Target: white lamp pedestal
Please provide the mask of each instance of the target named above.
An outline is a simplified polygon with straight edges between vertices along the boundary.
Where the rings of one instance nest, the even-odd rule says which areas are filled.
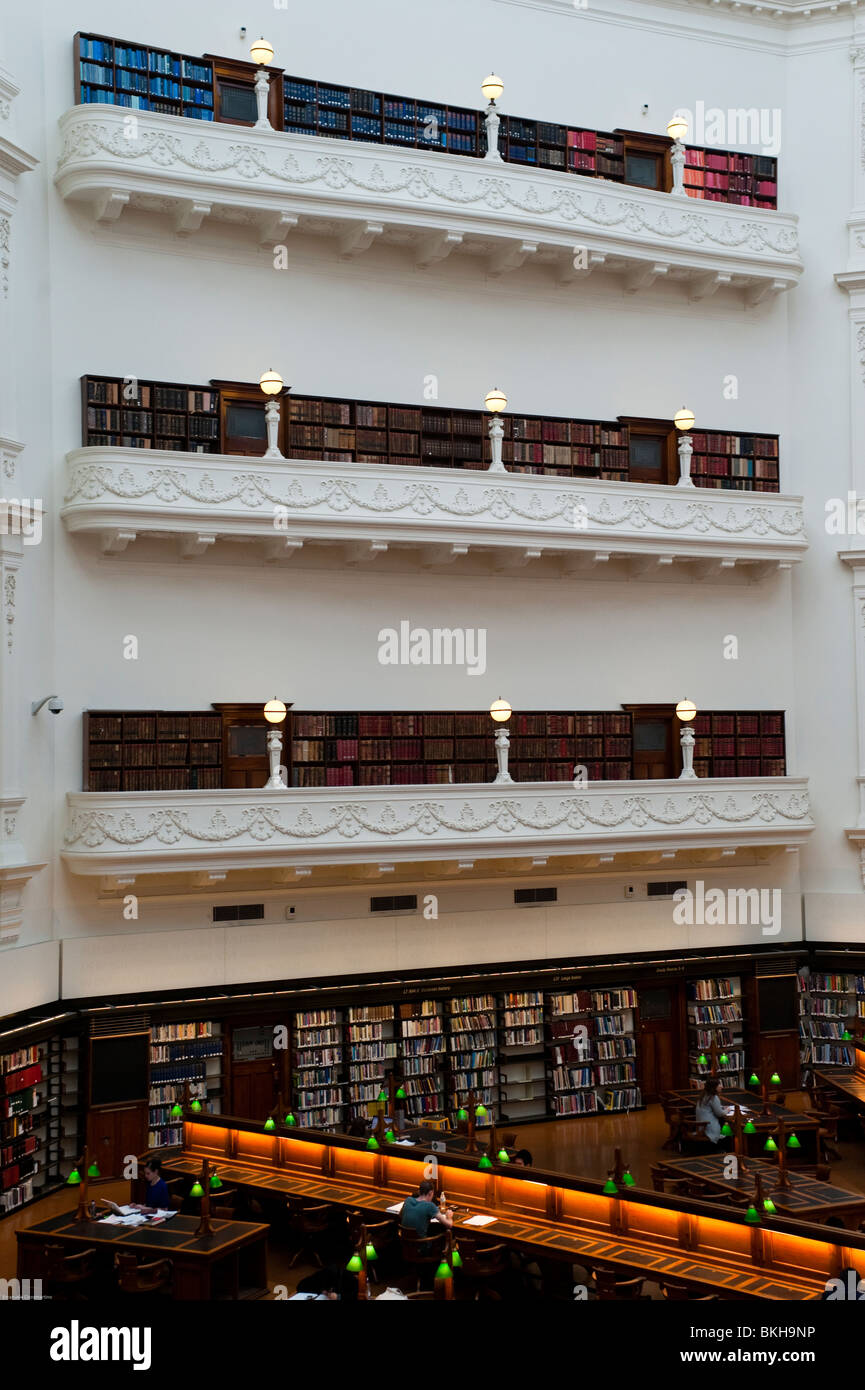
[[[693,441],[690,435],[685,434],[680,437],[678,444],[679,476],[676,485],[682,487],[693,487],[694,483],[691,477],[691,461],[693,450]]]
[[[498,146],[498,139],[500,119],[496,110],[495,104],[492,100],[486,110],[485,118],[486,138],[486,149],[484,157],[487,161],[503,162]]]
[[[496,758],[498,771],[494,780],[495,784],[506,783],[513,783],[513,779],[508,770],[509,744],[509,735],[506,727],[500,726],[496,732],[495,741]]]
[[[280,406],[278,400],[270,398],[266,403],[265,412],[268,446],[263,457],[274,459],[283,459],[284,455],[280,451],[278,443],[280,419]]]
[[[693,729],[689,726],[685,726],[682,730],[680,738],[683,766],[680,775],[680,779],[696,779],[697,775],[693,768],[693,762],[695,739]]]
[[[502,443],[504,436],[504,428],[500,419],[495,415],[490,421],[489,430],[489,435],[491,443],[491,462],[487,471],[502,473],[507,472],[502,459]]]
[[[673,182],[670,192],[675,195],[681,195],[686,196],[686,191],[684,186],[685,146],[681,140],[674,140],[671,150],[671,159]]]
[[[283,743],[281,728],[272,727],[268,730],[267,739],[267,749],[270,775],[268,780],[265,784],[265,789],[285,789],[281,774],[281,759]]]
[[[255,81],[255,92],[257,104],[257,119],[254,128],[260,130],[273,130],[268,117],[269,91],[270,80],[268,72],[263,68],[259,68]]]

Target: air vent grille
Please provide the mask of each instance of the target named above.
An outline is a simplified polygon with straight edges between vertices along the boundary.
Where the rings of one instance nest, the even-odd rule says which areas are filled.
[[[417,895],[397,895],[395,896],[378,896],[370,898],[370,911],[379,913],[400,911],[409,912],[417,909]]]
[[[212,910],[212,922],[259,921],[264,919],[264,904],[239,904],[214,906]]]
[[[514,889],[514,904],[531,904],[557,901],[557,887],[539,887],[537,888]]]

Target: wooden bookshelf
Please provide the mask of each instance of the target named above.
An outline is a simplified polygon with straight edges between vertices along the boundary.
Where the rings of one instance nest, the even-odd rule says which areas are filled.
[[[101,711],[84,713],[85,765],[83,784],[88,791],[112,791],[210,789],[222,787],[222,718],[211,712],[139,711]]]
[[[107,377],[86,376],[82,379],[83,445],[103,445],[188,452],[217,452],[220,444],[219,417],[219,393],[209,386],[200,387],[169,383]]]
[[[500,997],[499,1022],[499,1113],[502,1123],[544,1118],[547,1112],[544,1056],[545,1032],[544,1000],[540,990],[508,992]]]
[[[843,1035],[856,1020],[865,1019],[865,975],[847,972],[812,972],[805,968],[798,973],[800,1056],[803,1086],[812,1082],[814,1067],[853,1067],[855,1050],[853,1041],[843,1039]]]
[[[744,1031],[745,1027],[742,982],[739,976],[694,979],[687,982],[687,1005],[690,1083],[695,1088],[702,1087],[704,1078],[713,1074],[710,1051],[713,1040],[718,1045],[719,1061],[716,1074],[727,1088],[744,1088],[746,1079]],[[705,1056],[705,1063],[698,1060]]]
[[[173,1105],[184,1100],[185,1088],[188,1083],[190,1099],[198,1100],[206,1113],[220,1113],[223,1082],[223,1049],[222,1026],[219,1020],[165,1023],[151,1026],[150,1034],[148,1148],[168,1147],[182,1143],[182,1120],[170,1115]]]
[[[484,111],[337,84],[285,73],[271,66],[270,122],[285,132],[430,150],[476,157],[486,151]],[[79,103],[112,104],[201,119],[248,124],[252,109],[248,98],[235,107],[222,89],[250,88],[257,68],[254,63],[207,54],[197,57],[95,34],[77,33],[74,42],[76,92]],[[606,132],[501,113],[498,150],[505,161],[639,186],[666,189],[671,188],[670,139],[663,135],[617,129]],[[777,160],[772,157],[686,146],[685,190],[692,197],[769,208],[777,207]]]
[[[75,68],[78,104],[110,104],[170,115],[206,120],[213,120],[213,64],[207,60],[100,35],[79,33],[75,37]]]
[[[695,736],[694,769],[699,777],[785,776],[786,772],[785,718],[783,712],[752,711],[748,712],[705,712],[698,714],[693,726]]]
[[[402,466],[485,470],[491,461],[486,415],[476,411],[292,394],[283,397],[281,446],[287,458]],[[265,451],[264,398],[256,385],[212,381],[207,386],[143,381],[129,385],[120,377],[82,377],[82,440],[83,444],[233,453],[225,403],[254,410],[261,418],[244,451],[258,457]],[[504,460],[510,472],[611,481],[674,481],[677,475],[674,423],[626,416],[604,421],[572,417],[502,414]],[[779,492],[779,436],[764,434],[732,435],[698,430],[693,436],[692,477],[697,487]],[[657,436],[671,461],[654,477],[641,467],[631,443]]]
[[[445,1001],[447,1029],[448,1063],[448,1106],[452,1119],[460,1108],[465,1106],[469,1092],[473,1091],[478,1102],[498,1114],[499,1094],[499,1069],[496,998],[494,994],[452,996]],[[492,1115],[478,1121],[478,1125],[493,1123]]]
[[[284,726],[284,761],[293,787],[331,786],[412,785],[448,783],[479,784],[493,782],[496,770],[491,722],[487,712],[308,712],[289,709]],[[234,706],[208,711],[89,711],[84,714],[84,788],[91,791],[188,790],[258,783],[237,780],[228,765],[224,732]],[[631,781],[634,765],[632,712],[517,712],[510,722],[511,751],[509,767],[516,782],[571,782],[582,767],[587,781]],[[784,776],[785,764],[784,712],[702,712],[695,722],[695,769],[700,777]]]
[[[777,158],[695,146],[686,148],[684,179],[685,191],[690,197],[770,209],[777,207],[777,189],[778,179]]]
[[[398,1005],[400,1025],[399,1071],[406,1094],[404,1104],[409,1123],[427,1118],[439,1118],[444,1115],[446,1106],[444,1066],[446,1061],[443,1000],[425,999]]]
[[[28,1042],[24,1034],[21,1041],[0,1051],[0,1214],[10,1213],[35,1200],[65,1180],[65,1168],[80,1153],[78,1113],[78,1039],[54,1035]]]
[[[592,1067],[598,1110],[610,1113],[628,1111],[642,1107],[642,1097],[637,1069],[636,1048],[638,1002],[636,990],[629,986],[619,986],[606,989],[592,989],[591,994],[592,1020]]]
[[[344,1043],[343,1010],[333,1008],[306,1011],[294,1014],[294,1038],[293,1061],[294,1089],[292,1108],[299,1127],[330,1129],[341,1125],[346,1117],[346,1096],[349,1088],[344,1073]]]
[[[387,1076],[397,1068],[398,1045],[393,1004],[350,1006],[346,1012],[345,1038],[348,1078],[348,1101],[353,1114],[371,1116],[377,1112],[380,1094],[387,1089]]]
[[[546,1049],[546,1073],[549,1104],[553,1115],[563,1117],[634,1110],[642,1105],[637,1058],[637,993],[630,985],[606,988],[585,989],[546,995],[547,1040]]]

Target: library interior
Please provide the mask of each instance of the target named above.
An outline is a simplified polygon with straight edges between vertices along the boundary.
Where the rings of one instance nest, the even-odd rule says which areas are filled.
[[[790,1306],[865,1299],[865,548],[856,487],[865,485],[865,18],[854,2],[443,0],[433,19],[391,0],[309,6],[253,0],[243,15],[197,0],[121,21],[106,0],[43,4],[41,27],[8,14],[0,80],[0,343],[8,366],[0,391],[0,939],[0,1290],[82,1320],[106,1308],[145,1321],[173,1302],[416,1301],[693,1305],[791,1318]]]

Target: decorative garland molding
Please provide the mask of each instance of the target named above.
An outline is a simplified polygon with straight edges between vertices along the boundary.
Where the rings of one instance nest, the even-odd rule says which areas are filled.
[[[372,540],[400,545],[457,544],[482,549],[513,548],[535,543],[561,554],[589,552],[610,546],[616,555],[776,563],[786,567],[802,558],[807,547],[801,498],[774,494],[543,477],[513,473],[492,476],[482,471],[290,460],[280,463],[229,456],[88,446],[67,455],[68,481],[62,517],[69,532],[99,533],[107,550],[122,551],[135,539],[146,535],[179,538],[183,555],[196,534],[222,539],[259,541],[284,551],[288,543]]]
[[[192,235],[212,217],[244,217],[264,244],[282,243],[294,231],[335,236],[341,256],[354,256],[393,237],[410,245],[419,266],[433,265],[452,253],[485,255],[488,273],[505,273],[528,261],[554,261],[563,280],[583,278],[595,269],[642,273],[639,287],[659,279],[688,279],[708,271],[731,276],[734,288],[778,294],[800,279],[797,219],[789,214],[704,201],[543,170],[505,166],[492,173],[484,160],[377,146],[285,133],[262,137],[260,132],[144,112],[135,112],[136,138],[128,138],[125,108],[73,107],[60,120],[62,146],[54,179],[63,197],[87,202],[98,222],[113,223],[129,206],[167,217],[171,231]],[[573,266],[577,249],[589,252],[585,268]]]
[[[379,854],[389,862],[446,859],[471,851],[473,857],[526,857],[542,848],[557,853],[625,852],[677,848],[787,845],[801,842],[813,827],[805,778],[708,779],[700,788],[682,781],[600,783],[565,792],[560,784],[514,784],[504,796],[499,786],[384,787],[132,793],[70,793],[67,797],[69,816],[62,856],[75,874],[164,873],[210,868],[256,868],[291,858],[304,863],[360,863]]]

